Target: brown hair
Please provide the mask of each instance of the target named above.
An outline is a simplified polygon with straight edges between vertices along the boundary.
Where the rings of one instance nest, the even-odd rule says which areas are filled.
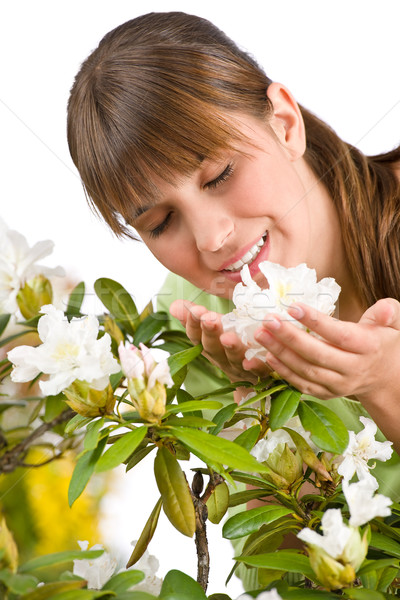
[[[221,31],[205,19],[179,12],[147,14],[127,22],[107,34],[83,64],[72,87],[68,108],[68,139],[71,155],[81,176],[88,199],[117,235],[132,235],[126,225],[136,207],[158,196],[157,180],[173,182],[179,174],[188,175],[196,169],[204,158],[215,158],[220,151],[234,147],[244,137],[226,118],[227,113],[242,112],[265,120],[274,110],[265,93],[271,81],[251,56],[239,48]],[[400,158],[400,148],[384,155],[368,158],[355,148],[341,140],[332,129],[305,108],[300,106],[305,123],[307,142],[305,158],[317,177],[324,182],[338,210],[346,253],[359,297],[367,306],[385,296],[400,298],[400,237],[399,184],[392,167]]]

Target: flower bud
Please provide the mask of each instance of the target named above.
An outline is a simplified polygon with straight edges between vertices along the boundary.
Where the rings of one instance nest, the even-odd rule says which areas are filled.
[[[267,459],[263,463],[271,470],[267,473],[263,473],[263,477],[274,484],[281,489],[287,489],[303,475],[303,462],[300,453],[291,451],[287,443],[284,444],[280,443],[276,447],[269,455]]]
[[[354,581],[356,576],[354,567],[348,563],[344,565],[330,556],[327,552],[320,547],[311,544],[308,549],[309,553],[309,558],[311,566],[323,586],[329,590],[333,590],[340,589],[351,586]]]
[[[95,417],[112,413],[115,405],[115,397],[110,383],[104,390],[95,390],[85,381],[75,380],[70,386],[62,391],[67,398],[66,403],[77,413],[85,417]]]
[[[116,323],[114,319],[112,319],[107,313],[104,317],[104,330],[115,340],[118,345],[124,342],[124,337],[120,329]]]
[[[138,393],[138,390],[142,385],[140,380],[136,379],[130,379],[128,382],[128,390],[132,400],[140,415],[145,421],[154,422],[158,422],[165,413],[166,399],[166,389],[164,385],[157,381],[153,387],[149,390],[145,388]]]
[[[25,285],[19,290],[17,297],[17,303],[20,310],[25,319],[29,319],[38,315],[42,306],[51,304],[53,295],[52,291],[52,287],[49,280],[42,275],[38,275],[23,284]]]
[[[354,569],[356,573],[359,568],[367,555],[368,548],[367,533],[366,531],[362,539],[361,537],[359,529],[354,527],[350,527],[351,531],[350,537],[347,542],[341,557],[344,562],[350,564]]]
[[[0,569],[9,569],[15,573],[17,569],[18,565],[18,550],[14,539],[6,524],[4,517],[0,518]]]

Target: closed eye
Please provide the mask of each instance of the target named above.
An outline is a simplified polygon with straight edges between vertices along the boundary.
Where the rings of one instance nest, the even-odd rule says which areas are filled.
[[[161,223],[148,232],[151,238],[158,238],[168,227],[170,223],[173,213],[174,212],[170,211]]]
[[[231,163],[227,165],[227,166],[223,171],[223,172],[210,182],[206,183],[204,187],[207,189],[214,189],[219,185],[227,180],[232,174],[234,169],[232,163]]]

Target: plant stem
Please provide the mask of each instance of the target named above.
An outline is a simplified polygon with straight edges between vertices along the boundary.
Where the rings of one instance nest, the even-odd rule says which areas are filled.
[[[195,508],[196,524],[195,539],[197,554],[197,581],[202,587],[205,592],[207,590],[210,565],[210,558],[208,548],[208,542],[206,532],[207,508],[203,501],[199,498],[193,497],[194,506]]]

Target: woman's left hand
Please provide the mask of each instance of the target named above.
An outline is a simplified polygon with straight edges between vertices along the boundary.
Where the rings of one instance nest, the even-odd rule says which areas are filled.
[[[265,321],[254,337],[267,349],[266,361],[282,377],[302,392],[323,399],[327,399],[340,396],[354,396],[367,405],[383,389],[400,393],[400,378],[398,374],[400,365],[400,304],[395,299],[381,299],[365,312],[358,323],[337,320],[302,304],[293,305],[289,310],[290,315],[321,337],[316,337],[277,316]]]

